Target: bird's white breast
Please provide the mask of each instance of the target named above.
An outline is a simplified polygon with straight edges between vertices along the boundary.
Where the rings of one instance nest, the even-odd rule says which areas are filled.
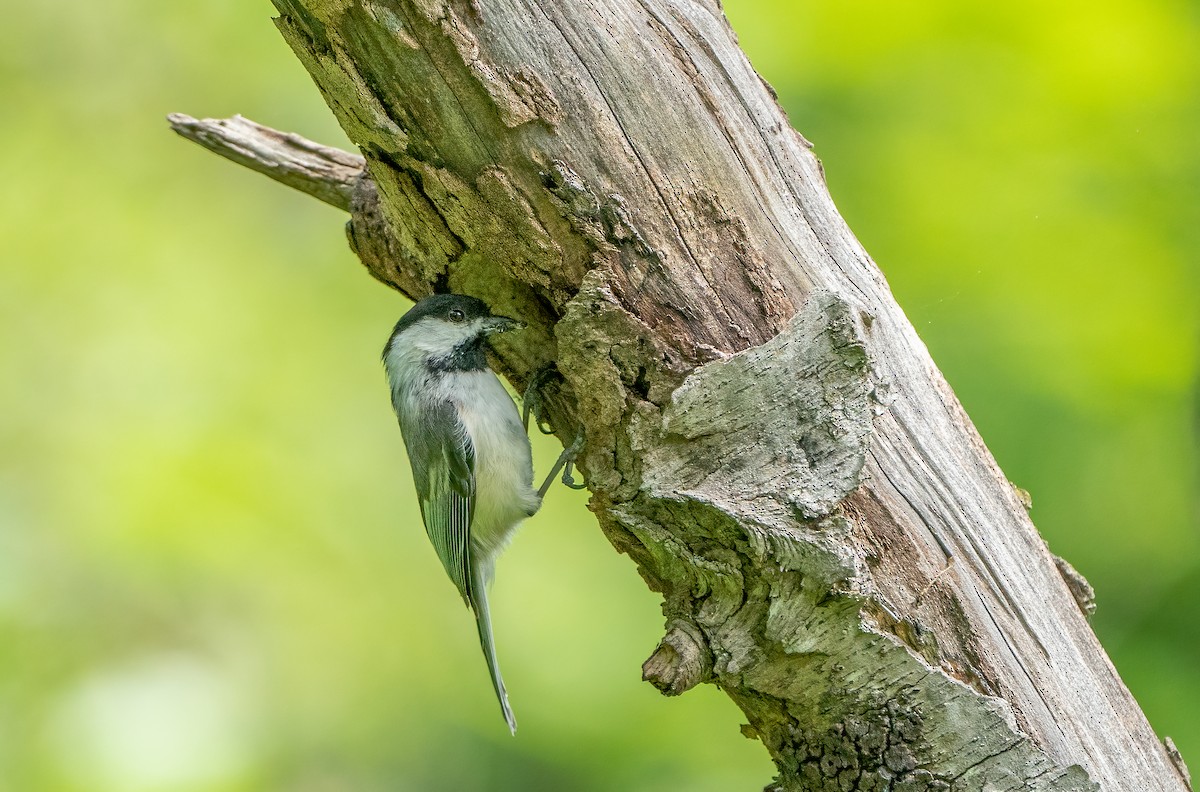
[[[475,449],[476,501],[472,540],[493,553],[505,544],[517,523],[534,513],[541,502],[532,486],[532,462],[530,446],[514,402],[492,371],[480,371],[447,373],[448,390]]]
[[[459,419],[474,448],[475,460],[475,511],[471,531],[472,541],[485,557],[492,557],[505,546],[518,524],[539,509],[540,498],[532,485],[533,471],[529,441],[512,398],[491,370],[433,372],[425,366],[423,351],[397,344],[384,358],[396,393],[417,416],[430,410],[433,405],[448,401],[454,405]]]

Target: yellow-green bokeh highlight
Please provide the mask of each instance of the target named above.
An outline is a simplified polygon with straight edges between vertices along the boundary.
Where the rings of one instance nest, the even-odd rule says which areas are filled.
[[[637,678],[662,629],[657,599],[601,538],[581,496],[559,487],[500,563],[495,593],[499,650],[521,728],[515,741],[503,729],[469,620],[421,531],[403,450],[388,405],[377,353],[405,301],[367,277],[345,246],[342,214],[209,155],[166,131],[164,114],[245,115],[331,143],[346,145],[314,88],[269,23],[269,5],[222,0],[193,7],[123,0],[105,4],[23,5],[8,12],[0,37],[0,483],[0,788],[37,790],[756,789],[772,774],[762,747],[739,736],[736,708],[710,687],[667,701]],[[1197,351],[1197,18],[1188,3],[963,6],[955,3],[795,3],[737,0],[726,7],[744,46],[824,161],[834,198],[875,258],[1010,477],[1033,493],[1035,520],[1052,545],[1098,586],[1097,630],[1155,727],[1198,756],[1200,621],[1193,412]],[[557,449],[539,437],[538,464],[543,470]]]

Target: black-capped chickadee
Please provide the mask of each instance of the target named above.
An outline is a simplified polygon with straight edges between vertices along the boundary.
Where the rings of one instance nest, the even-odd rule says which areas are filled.
[[[486,588],[492,579],[495,560],[521,522],[538,511],[547,488],[572,449],[565,452],[539,491],[534,489],[531,449],[525,427],[512,399],[488,364],[486,350],[487,336],[521,327],[514,319],[493,315],[485,303],[467,295],[441,294],[421,300],[398,321],[384,349],[383,360],[391,388],[392,402],[408,453],[426,531],[450,579],[475,614],[479,637],[505,720],[514,734],[516,725],[496,659]]]

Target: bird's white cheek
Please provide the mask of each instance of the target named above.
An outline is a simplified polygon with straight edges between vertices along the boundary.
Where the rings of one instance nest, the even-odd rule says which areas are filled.
[[[473,323],[455,324],[437,319],[427,318],[418,322],[403,333],[403,342],[427,357],[443,357],[454,351],[456,347],[478,334],[478,330]]]

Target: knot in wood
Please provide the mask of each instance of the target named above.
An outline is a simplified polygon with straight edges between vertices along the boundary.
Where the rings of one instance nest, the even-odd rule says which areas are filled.
[[[672,696],[682,694],[704,680],[711,671],[711,658],[705,640],[694,626],[675,620],[655,651],[643,664],[643,680],[648,681],[665,695]]]
[[[1081,612],[1087,617],[1093,616],[1096,610],[1096,599],[1094,589],[1084,576],[1080,573],[1067,561],[1056,554],[1051,554],[1056,566]]]

